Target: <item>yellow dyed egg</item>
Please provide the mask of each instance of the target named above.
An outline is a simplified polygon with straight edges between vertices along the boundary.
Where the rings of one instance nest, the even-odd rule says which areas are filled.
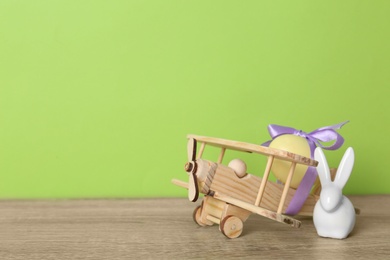
[[[305,138],[296,135],[286,134],[277,137],[270,143],[269,147],[294,153],[305,157],[310,158],[311,154],[310,149],[308,142]],[[271,170],[277,179],[283,183],[286,182],[289,171],[292,162],[275,159],[272,166]],[[308,167],[306,165],[298,164],[297,163],[290,187],[296,189],[299,185],[302,179],[305,174]]]

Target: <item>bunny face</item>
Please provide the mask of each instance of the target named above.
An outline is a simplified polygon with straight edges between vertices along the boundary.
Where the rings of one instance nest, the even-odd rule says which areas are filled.
[[[342,193],[341,189],[336,186],[332,185],[326,185],[328,186],[324,186],[321,192],[320,197],[320,202],[323,209],[327,212],[332,212],[336,210],[341,203],[342,199]]]

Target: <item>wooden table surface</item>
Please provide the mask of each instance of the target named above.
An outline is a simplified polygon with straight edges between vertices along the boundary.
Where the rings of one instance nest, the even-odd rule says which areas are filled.
[[[228,259],[232,258],[251,259],[390,259],[390,195],[378,196],[350,196],[351,201],[361,210],[353,233],[346,240],[325,239],[317,236],[311,217],[300,218],[303,227],[296,229],[254,214],[245,222],[243,235],[236,239],[229,239],[222,235],[217,226],[207,227],[199,227],[192,221],[192,211],[198,203],[192,203],[184,199],[128,199],[106,200],[0,200],[0,259],[136,259]]]

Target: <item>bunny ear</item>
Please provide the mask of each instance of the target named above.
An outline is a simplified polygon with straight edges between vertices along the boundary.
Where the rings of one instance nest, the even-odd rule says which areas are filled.
[[[354,163],[354,151],[352,147],[349,147],[344,154],[343,158],[342,159],[338,168],[334,182],[341,190],[344,187],[348,180],[351,174]]]
[[[326,184],[331,182],[331,177],[330,172],[326,158],[321,148],[319,147],[317,147],[314,152],[314,159],[319,162],[318,163],[317,169],[319,176],[321,184],[322,185]]]

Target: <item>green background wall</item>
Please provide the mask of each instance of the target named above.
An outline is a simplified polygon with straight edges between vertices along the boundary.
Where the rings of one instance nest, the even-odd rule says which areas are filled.
[[[239,1],[81,0],[52,0],[22,1],[1,0],[0,5],[0,198],[75,197],[123,197],[186,196],[186,192],[170,183],[171,178],[187,179],[183,167],[186,160],[186,135],[190,133],[258,143],[269,140],[267,125],[272,123],[295,127],[306,131],[350,120],[339,132],[347,141],[339,151],[325,151],[330,165],[337,166],[347,146],[355,147],[356,165],[344,192],[348,194],[390,193],[389,155],[390,37],[390,1]],[[264,168],[253,166],[253,173],[260,174]]]

